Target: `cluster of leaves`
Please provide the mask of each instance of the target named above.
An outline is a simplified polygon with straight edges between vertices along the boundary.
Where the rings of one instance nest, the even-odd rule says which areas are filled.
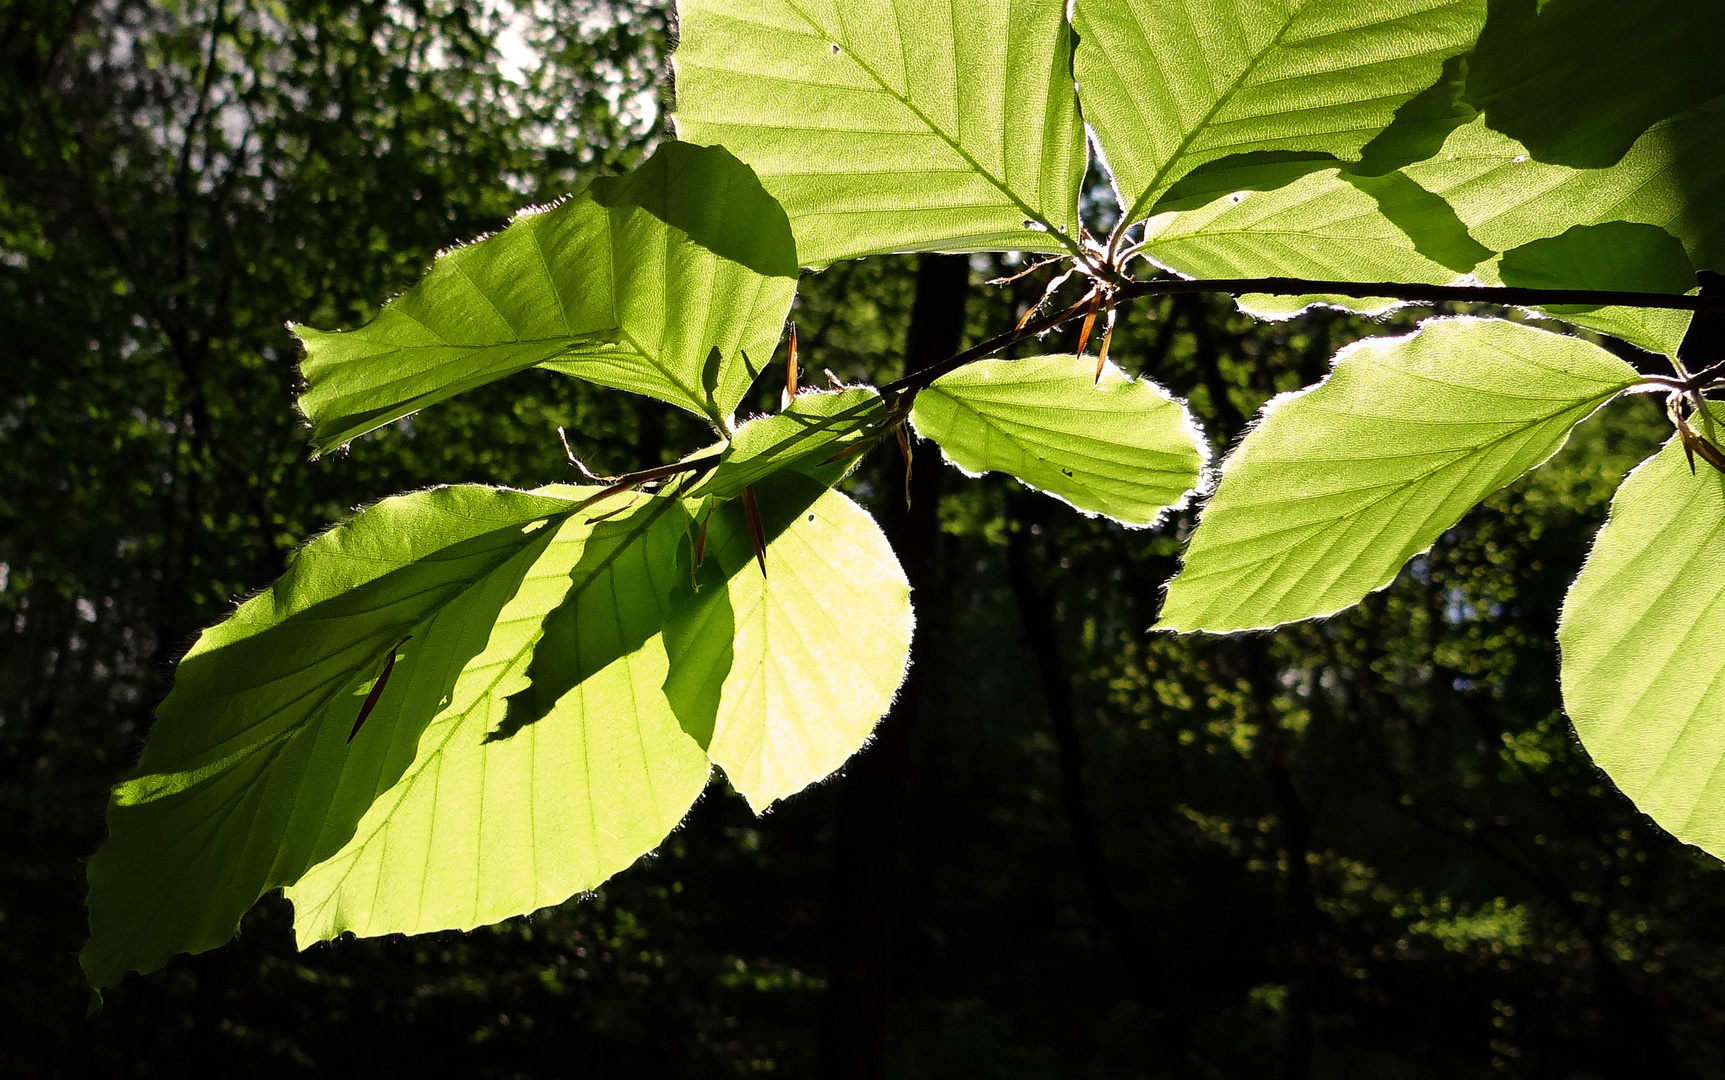
[[[873,520],[832,487],[861,452],[912,427],[968,472],[1002,471],[1090,513],[1145,526],[1204,488],[1207,447],[1183,404],[1107,361],[1116,308],[1129,298],[1226,277],[1248,312],[1280,317],[1319,302],[1368,312],[1446,286],[1545,290],[1543,313],[1671,357],[1673,375],[1647,375],[1590,341],[1498,319],[1451,319],[1345,349],[1321,386],[1276,400],[1227,461],[1164,606],[1162,627],[1225,633],[1331,614],[1381,587],[1474,505],[1555,453],[1576,423],[1625,391],[1665,391],[1681,435],[1630,480],[1564,615],[1565,698],[1591,753],[1644,809],[1682,838],[1721,850],[1725,803],[1707,797],[1722,728],[1707,694],[1719,666],[1689,661],[1714,627],[1710,548],[1725,516],[1725,480],[1684,457],[1721,458],[1704,395],[1717,375],[1679,360],[1694,272],[1718,261],[1720,220],[1705,194],[1718,175],[1719,76],[1702,49],[1722,16],[1670,0],[1625,55],[1646,70],[1645,91],[1611,109],[1544,54],[1575,55],[1622,18],[1594,0],[1528,4],[1416,0],[1385,6],[1104,0],[951,6],[687,0],[680,8],[677,133],[647,162],[439,259],[425,280],[360,331],[303,330],[306,412],[320,453],[481,384],[536,367],[662,400],[709,422],[720,441],[673,464],[576,488],[449,487],[387,500],[300,550],[279,582],[201,638],[183,662],[136,775],[114,791],[109,842],[92,862],[87,974],[95,986],[223,942],[260,894],[286,887],[300,940],[477,925],[560,901],[626,866],[674,828],[717,764],[758,811],[830,773],[861,745],[903,678],[912,622],[906,580]],[[739,423],[734,414],[776,350],[802,269],[894,250],[1043,252],[1088,283],[1080,301],[894,384],[801,392],[793,337],[782,411]],[[1105,320],[1099,355],[982,359],[1054,325]],[[1079,219],[1089,125],[1121,211],[1101,237]],[[1687,561],[1679,575],[1649,572],[1674,544]],[[1181,277],[1134,279],[1144,263]]]

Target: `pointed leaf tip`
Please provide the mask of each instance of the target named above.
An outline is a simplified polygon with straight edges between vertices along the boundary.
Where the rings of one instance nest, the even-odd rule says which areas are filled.
[[[569,519],[573,503],[567,498],[462,484],[385,500],[299,549],[282,578],[201,636],[176,670],[173,690],[161,705],[134,778],[115,789],[108,809],[109,837],[88,865],[91,936],[80,957],[91,986],[112,986],[128,971],[154,971],[176,953],[206,951],[228,941],[246,910],[269,889],[290,884],[342,845],[380,792],[390,789],[413,759],[418,737],[484,649],[494,623],[557,530],[538,526]],[[411,635],[416,644],[391,664],[386,690],[374,685],[364,720],[373,737],[352,744],[358,689],[377,670],[378,656]]]
[[[586,191],[545,211],[519,217],[499,234],[441,254],[423,280],[358,329],[337,333],[293,327],[306,350],[301,366],[308,385],[298,404],[313,425],[313,446],[320,453],[456,394],[535,366],[666,401],[724,426],[753,380],[743,353],[770,354],[779,337],[796,288],[797,260],[787,218],[750,169],[721,148],[667,142],[631,174],[598,180]]]
[[[1572,427],[1639,377],[1626,363],[1592,343],[1501,320],[1432,319],[1411,336],[1361,341],[1338,353],[1331,375],[1321,384],[1274,399],[1223,466],[1220,484],[1199,518],[1181,569],[1169,587],[1159,626],[1183,632],[1265,629],[1290,621],[1333,614],[1389,583],[1407,559],[1428,547],[1476,503],[1550,457],[1563,445]]]

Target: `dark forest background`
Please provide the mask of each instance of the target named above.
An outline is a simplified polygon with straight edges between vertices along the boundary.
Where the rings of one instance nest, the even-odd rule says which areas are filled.
[[[1666,435],[1645,400],[1617,404],[1582,427],[1560,458],[1487,501],[1383,591],[1341,617],[1236,640],[1146,634],[1192,514],[1138,532],[1088,518],[1002,479],[966,480],[922,447],[907,512],[898,457],[875,453],[846,484],[886,522],[916,587],[920,622],[912,678],[872,744],[838,776],[755,819],[719,777],[662,850],[589,896],[476,933],[341,942],[295,953],[285,901],[266,898],[230,946],[124,982],[91,1017],[75,956],[84,936],[83,862],[102,839],[105,792],[133,763],[177,658],[200,630],[278,574],[295,545],[367,503],[405,489],[458,481],[530,486],[571,479],[554,428],[606,472],[659,463],[707,441],[695,422],[660,405],[536,371],[463,395],[314,463],[294,403],[297,351],[283,321],[351,328],[420,276],[436,250],[500,227],[512,211],[627,166],[667,130],[669,23],[663,6],[626,0],[365,3],[358,0],[0,0],[0,1070],[14,1076],[381,1075],[995,1077],[1725,1077],[1725,873],[1642,819],[1585,758],[1559,708],[1553,635],[1558,607],[1621,474]],[[997,256],[870,259],[806,277],[796,314],[808,369],[880,382],[1009,325],[1044,282],[983,287],[1013,265]],[[1111,355],[1190,399],[1220,452],[1269,396],[1320,378],[1335,348],[1363,334],[1403,332],[1422,311],[1374,324],[1332,312],[1255,325],[1223,299],[1183,297],[1131,308]]]

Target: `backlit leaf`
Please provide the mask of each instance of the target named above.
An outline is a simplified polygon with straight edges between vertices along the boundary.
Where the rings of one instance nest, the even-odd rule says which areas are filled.
[[[1473,237],[1494,252],[1510,252],[1536,241],[1562,236],[1575,227],[1623,222],[1656,227],[1680,241],[1694,269],[1725,268],[1725,202],[1711,195],[1725,180],[1725,100],[1718,101],[1654,125],[1610,168],[1582,170],[1535,161],[1520,144],[1486,127],[1483,119],[1455,131],[1436,158],[1404,169],[1407,176],[1448,203]],[[1646,312],[1606,308],[1564,319],[1619,334],[1657,352],[1673,352],[1690,320],[1688,312]],[[1638,281],[1637,287],[1650,292],[1671,287],[1668,257],[1638,263],[1657,272]],[[1517,271],[1513,259],[1507,272],[1495,260],[1482,263],[1474,273],[1484,284],[1516,283]],[[1586,271],[1574,278],[1545,277],[1546,284],[1565,279],[1570,287],[1584,287],[1601,269],[1576,263]],[[1544,269],[1554,272],[1559,264],[1546,258]]]
[[[624,513],[595,524],[587,512],[567,519],[503,611],[484,653],[467,665],[446,706],[424,731],[416,759],[397,784],[377,798],[345,846],[287,889],[301,946],[349,931],[361,935],[471,928],[554,904],[596,886],[659,844],[702,792],[710,767],[701,746],[682,731],[661,690],[668,668],[661,633],[672,587],[681,580],[677,551],[686,534],[683,507],[670,497],[640,498]],[[544,707],[511,716],[511,695],[541,697]]]
[[[1618,290],[1683,294],[1695,289],[1695,275],[1682,243],[1658,226],[1618,221],[1574,226],[1558,236],[1534,240],[1506,252],[1482,275],[1508,285],[1539,288]],[[1542,309],[1566,321],[1615,335],[1652,351],[1674,354],[1691,320],[1691,312],[1673,309],[1556,305]]]
[[[550,209],[524,212],[499,234],[440,256],[424,279],[359,330],[337,333],[295,327],[307,350],[302,366],[308,385],[299,405],[313,424],[313,443],[319,452],[475,386],[539,365],[597,383],[656,397],[701,415],[723,431],[747,388],[776,347],[796,286],[798,262],[787,219],[750,170],[722,149],[667,143],[632,174],[596,181],[586,191]]]
[[[685,590],[665,631],[672,667],[664,689],[683,724],[757,811],[827,776],[860,748],[890,704],[906,670],[913,622],[907,580],[877,523],[847,497],[793,471],[755,486],[766,535],[765,574],[759,572],[740,500],[720,503],[713,512],[701,590]]]
[[[89,865],[91,936],[81,959],[92,986],[113,985],[127,970],[152,971],[177,952],[201,952],[226,942],[246,910],[268,889],[285,885],[346,844],[367,808],[413,761],[420,734],[486,647],[494,623],[545,551],[574,504],[565,498],[463,485],[388,499],[302,548],[279,581],[201,637],[178,667],[173,691],[161,706],[135,776],[115,789],[109,808],[110,837]],[[376,707],[351,745],[349,732],[392,647],[410,634]]]
[[[1485,0],[1396,0],[1370,3],[1332,0],[1077,0],[1074,19],[1079,39],[1075,65],[1086,121],[1095,128],[1129,222],[1143,217],[1162,194],[1191,170],[1208,162],[1249,153],[1318,153],[1356,161],[1364,147],[1395,121],[1399,110],[1441,80],[1446,61],[1470,49],[1485,20]]]
[[[715,471],[697,493],[726,498],[738,497],[744,488],[783,468],[818,465],[868,436],[886,418],[887,410],[880,394],[871,388],[856,387],[836,392],[806,391],[794,397],[780,414],[753,419],[739,427]]]
[[[1308,173],[1271,190],[1238,190],[1199,205],[1160,212],[1146,222],[1142,255],[1184,276],[1202,278],[1285,276],[1318,280],[1449,283],[1493,254],[1472,239],[1446,203],[1398,173],[1375,177],[1352,176],[1333,168]],[[1285,318],[1316,302],[1374,314],[1389,308],[1394,301],[1318,296],[1255,296],[1242,297],[1241,307],[1259,316]]]
[[[1144,255],[1188,277],[1287,276],[1340,280],[1445,283],[1468,271],[1482,284],[1681,293],[1693,289],[1692,270],[1725,260],[1725,217],[1706,193],[1725,180],[1724,118],[1717,105],[1659,123],[1620,162],[1607,169],[1582,170],[1532,161],[1524,147],[1475,121],[1452,132],[1439,157],[1375,176],[1309,159],[1241,165],[1195,173],[1179,200],[1164,200],[1146,224]],[[1556,318],[1619,336],[1652,351],[1673,353],[1691,319],[1688,312],[1656,308],[1550,309]],[[1359,311],[1380,311],[1391,303],[1332,297],[1245,297],[1241,306],[1256,314],[1282,318],[1317,300]]]
[[[678,137],[696,142],[722,144],[753,167],[790,215],[803,263],[818,267],[840,259],[891,251],[1074,250],[1077,233],[1078,189],[1087,161],[1071,71],[1072,38],[1061,0],[679,0],[681,43],[675,55]]]
[[[1131,379],[1110,363],[1097,380],[1095,359],[1054,354],[1013,361],[996,360],[973,363],[941,377],[917,396],[911,417],[919,434],[938,443],[949,460],[971,475],[992,471],[1007,473],[1086,512],[1105,515],[1131,525],[1149,525],[1169,508],[1181,505],[1197,486],[1208,449],[1185,407],[1152,382]]]
[[[1559,629],[1563,702],[1589,755],[1637,807],[1678,838],[1725,858],[1725,699],[1718,688],[1725,679],[1725,655],[1718,646],[1725,629],[1725,478],[1704,463],[1693,474],[1678,438],[1632,472],[1615,495],[1610,517],[1565,602]]]
[[[1270,627],[1293,620],[1332,614],[1389,583],[1407,558],[1425,549],[1479,501],[1560,450],[1573,426],[1638,378],[1630,366],[1591,343],[1493,319],[1428,320],[1415,335],[1360,341],[1339,353],[1332,374],[1317,386],[1276,398],[1223,466],[1222,479],[1194,531],[1182,569],[1170,585],[1159,626],[1169,629],[1223,632]]]

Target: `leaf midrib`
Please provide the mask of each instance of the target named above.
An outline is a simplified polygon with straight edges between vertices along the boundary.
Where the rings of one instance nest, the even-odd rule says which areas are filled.
[[[1073,487],[1105,506],[1113,507],[1115,500],[1108,494],[1100,491],[1086,480],[1081,480],[1076,469],[1069,473],[1045,457],[1036,449],[1017,438],[1014,433],[1000,426],[965,400],[950,394],[939,394],[970,415],[986,430],[996,432],[1001,438],[1017,448],[1022,453],[1042,466],[1073,482]],[[933,387],[924,393],[937,392]]]
[[[1616,393],[1575,402],[1571,407],[1544,415],[1471,448],[1465,448],[1453,457],[1411,477],[1330,493],[1322,497],[1377,490],[1381,493],[1337,516],[1317,519],[1259,533],[1240,539],[1228,539],[1210,547],[1212,553],[1247,544],[1259,543],[1266,539],[1318,525],[1351,522],[1398,493],[1430,483],[1445,471],[1470,462],[1475,464],[1503,443],[1518,435],[1524,435],[1551,424],[1566,412],[1597,408]],[[1252,561],[1260,563],[1279,560],[1304,541],[1298,541],[1275,555]],[[1257,503],[1234,510],[1258,509],[1271,504]],[[1223,571],[1219,569],[1206,574],[1195,575],[1199,580]],[[1288,458],[1274,464],[1290,464]],[[1237,567],[1228,567],[1227,572],[1237,572]],[[1577,425],[1584,420],[1584,416],[1576,421]]]
[[[363,835],[357,825],[354,835],[343,848],[312,868],[324,867],[347,852],[346,865],[340,870],[336,887],[328,890],[326,902],[307,911],[321,914],[351,876],[360,859],[383,831],[391,825],[393,813],[411,794],[463,727],[464,722],[477,708],[490,703],[497,686],[519,668],[523,657],[530,657],[543,638],[542,626],[511,655],[498,661],[493,676],[458,717],[451,718],[441,740],[433,747],[420,746],[416,749],[415,760],[390,792],[400,792],[396,807],[376,821]],[[445,714],[440,714],[431,720],[435,724]]]
[[[242,746],[230,754],[236,767],[250,759],[259,776],[273,769],[279,756],[295,738],[322,720],[336,698],[353,683],[353,679],[365,665],[363,661],[346,670],[344,679],[339,674],[325,681],[323,688],[293,699],[276,710],[277,714],[309,697],[318,699],[304,712],[304,720],[279,722],[275,731],[268,733],[262,743],[249,752]],[[433,611],[411,625],[411,629],[418,630],[437,618],[452,604],[519,554],[518,550],[498,563],[462,581],[455,589],[455,594]],[[255,783],[242,785],[218,812],[205,818],[219,831],[231,817],[234,802],[249,796],[257,790]],[[209,777],[209,781],[217,781],[231,772],[225,770]],[[253,727],[250,732],[275,721]],[[249,732],[240,732],[233,738],[239,738]],[[528,550],[531,544],[519,550]]]
[[[1076,256],[1082,254],[1080,247],[1073,239],[1021,199],[1009,186],[980,164],[960,143],[937,124],[906,95],[901,95],[850,45],[847,36],[844,52],[883,92],[909,110],[926,128],[954,151],[979,175],[1003,194],[1027,219],[1040,223],[1067,251]],[[785,4],[821,37],[837,42],[842,35],[835,35],[809,15],[796,0],[784,0]],[[895,18],[898,10],[895,4]]]
[[[626,551],[632,550],[641,537],[677,500],[664,499],[658,508],[645,514],[636,529],[622,538],[591,572],[580,582],[571,581],[571,586],[561,599],[538,618],[541,627],[512,655],[499,661],[495,675],[461,716],[451,721],[440,744],[431,748],[420,747],[407,771],[391,790],[402,790],[401,800],[407,798],[462,727],[462,722],[511,673],[519,670],[522,657],[529,656],[529,665],[521,674],[531,678],[531,659],[544,639],[543,623],[566,607],[607,572]],[[340,881],[345,882],[363,852],[391,824],[387,815],[374,823],[362,840],[358,827],[342,851],[351,850],[347,866],[340,871]],[[565,573],[545,575],[546,580],[570,576]],[[579,542],[583,550],[591,534],[591,530]],[[327,904],[314,909],[321,913]],[[342,854],[338,851],[327,863]],[[329,891],[332,897],[338,889]]]
[[[1212,104],[1205,114],[1184,136],[1174,152],[1157,171],[1148,185],[1137,197],[1122,221],[1129,225],[1137,221],[1147,199],[1161,187],[1172,169],[1187,153],[1197,137],[1207,129],[1221,110],[1241,89],[1244,84],[1271,52],[1280,47],[1286,35],[1303,12],[1303,8],[1290,17],[1260,52],[1256,54]]]

